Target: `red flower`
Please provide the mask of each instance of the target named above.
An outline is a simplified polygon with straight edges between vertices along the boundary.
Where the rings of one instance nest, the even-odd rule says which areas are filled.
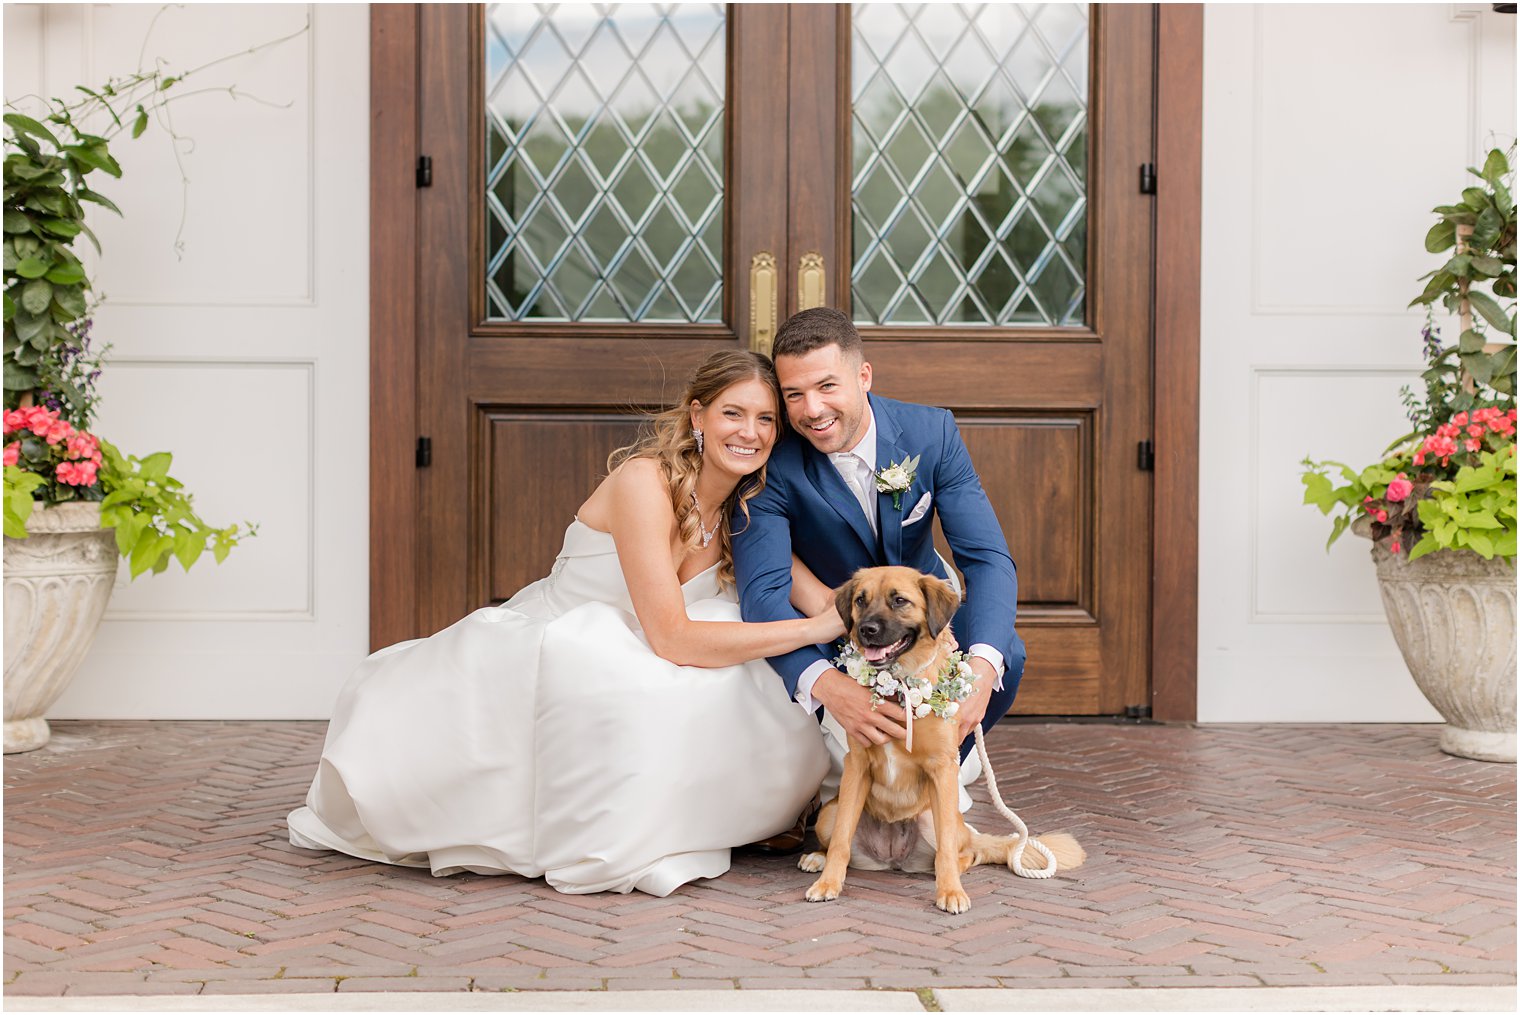
[[[18,464],[19,458],[19,443],[13,442],[4,446],[3,459],[4,466],[13,466]]]
[[[1474,437],[1481,437],[1486,432],[1484,426],[1478,423],[1474,423],[1467,426],[1466,430],[1469,436]]]
[[[1463,443],[1466,449],[1470,452],[1478,452],[1481,448],[1481,441],[1475,438],[1471,438],[1464,441]]]
[[[1452,418],[1452,423],[1459,427],[1467,425],[1468,421],[1468,414],[1465,412],[1460,412]]]

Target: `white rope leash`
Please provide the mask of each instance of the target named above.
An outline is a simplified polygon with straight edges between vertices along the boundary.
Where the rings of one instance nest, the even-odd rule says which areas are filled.
[[[975,742],[990,796],[995,807],[1015,827],[1020,839],[1007,863],[1017,876],[1034,879],[1050,878],[1056,873],[1057,865],[1054,855],[1045,845],[1031,838],[1027,826],[1019,816],[1004,803],[998,790],[995,777],[985,745],[982,728],[979,722],[975,727]],[[1031,870],[1023,866],[1021,859],[1025,849],[1030,844],[1047,860],[1047,866],[1042,869]]]

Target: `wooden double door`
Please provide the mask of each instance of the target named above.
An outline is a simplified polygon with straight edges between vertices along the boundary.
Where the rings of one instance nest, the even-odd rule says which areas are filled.
[[[675,399],[689,370],[714,349],[764,348],[785,316],[808,306],[836,305],[858,321],[881,394],[953,409],[1008,540],[1020,577],[1019,625],[1030,655],[1015,713],[1112,715],[1149,702],[1151,350],[1152,202],[1144,182],[1152,157],[1153,8],[1127,5],[680,5],[665,7],[419,5],[416,20],[419,159],[416,219],[416,415],[418,426],[415,635],[432,632],[546,574],[573,511],[603,474],[607,453],[633,436],[641,412]]]

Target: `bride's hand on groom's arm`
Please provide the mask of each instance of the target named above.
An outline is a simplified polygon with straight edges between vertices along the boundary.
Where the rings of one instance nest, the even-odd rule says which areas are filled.
[[[845,625],[839,614],[837,609],[831,601],[823,611],[811,618],[815,625],[813,629],[814,634],[811,643],[821,645],[831,643],[844,636],[845,631]]]
[[[871,704],[872,692],[834,668],[820,675],[811,692],[814,699],[821,702],[854,742],[866,746],[885,744],[891,738],[901,739],[906,737],[905,715],[901,708],[891,703],[883,702],[873,710]]]

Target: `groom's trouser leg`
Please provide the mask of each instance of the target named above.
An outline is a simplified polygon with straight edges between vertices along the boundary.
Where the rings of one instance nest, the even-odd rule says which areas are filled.
[[[980,724],[984,734],[989,733],[993,726],[1006,715],[1014,700],[1021,674],[1005,674],[1003,690],[995,690],[990,697],[986,713]],[[962,742],[960,750],[960,758],[963,762],[975,750],[975,738],[973,733]]]

